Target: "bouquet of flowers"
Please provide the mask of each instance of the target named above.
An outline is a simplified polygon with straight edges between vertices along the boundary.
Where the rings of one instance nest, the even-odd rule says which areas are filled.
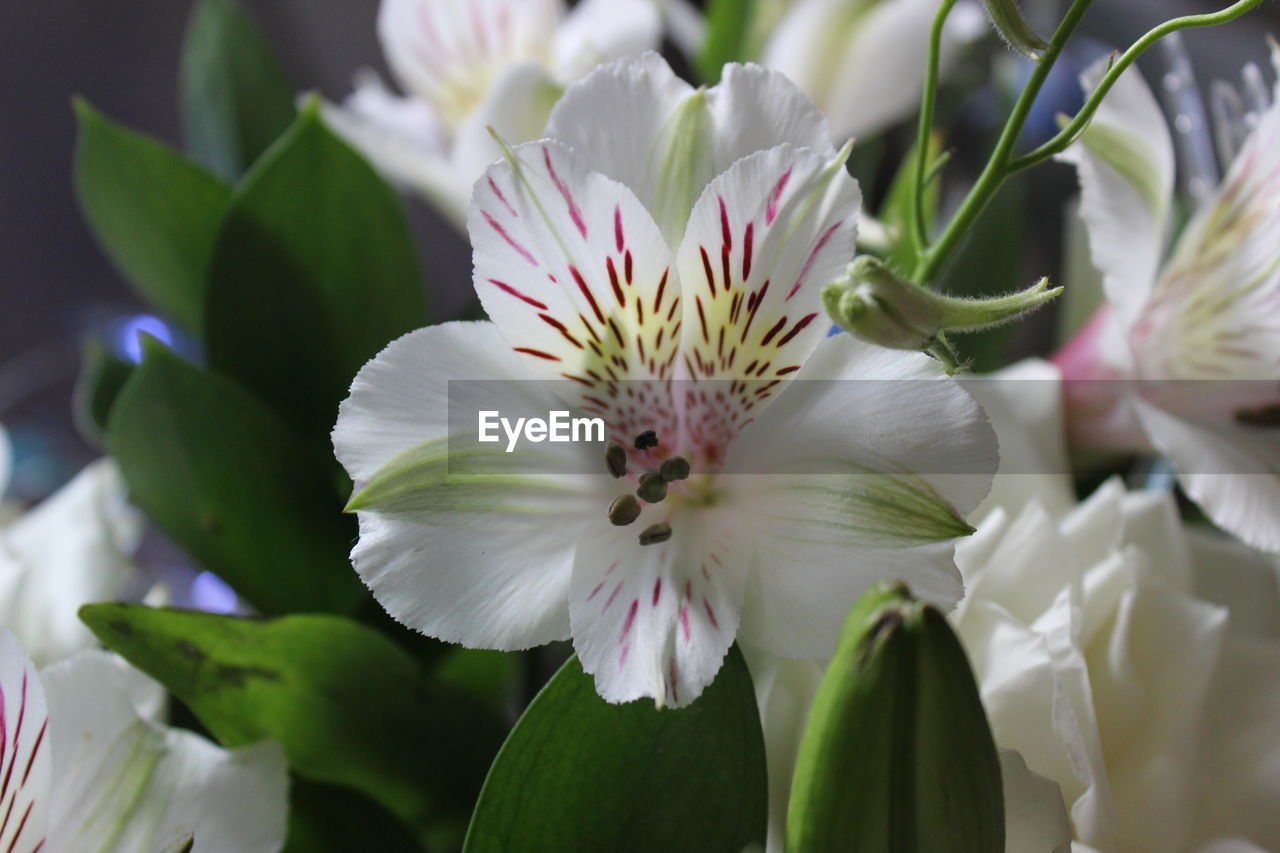
[[[1108,54],[1077,36],[1092,0],[1036,10],[997,0],[383,0],[375,22],[395,88],[366,70],[345,99],[327,100],[292,82],[239,0],[196,0],[180,64],[184,153],[127,128],[78,99],[74,179],[85,220],[110,260],[161,319],[124,354],[90,343],[75,400],[77,425],[105,456],[34,509],[5,511],[0,537],[0,851],[868,851],[872,853],[1243,853],[1280,850],[1280,214],[1280,93],[1255,64],[1202,100],[1180,34],[1244,17],[1260,0],[1155,22],[1127,47]],[[433,247],[469,242],[473,277],[458,282],[418,249],[405,205],[434,208]],[[167,537],[220,596],[194,595],[137,553],[144,532]],[[1079,193],[1066,213],[1026,201],[1025,172],[1059,170]],[[471,292],[463,320],[429,306]],[[1063,260],[1024,249],[1057,239],[1064,219]],[[11,466],[0,434],[0,484]]]

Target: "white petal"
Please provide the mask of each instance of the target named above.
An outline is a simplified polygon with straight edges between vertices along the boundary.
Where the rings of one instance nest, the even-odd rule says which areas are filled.
[[[736,514],[722,508],[684,511],[669,517],[663,504],[647,507],[638,523],[624,529],[598,523],[581,541],[574,565],[570,607],[575,647],[586,671],[594,675],[598,693],[609,702],[624,702],[651,696],[659,706],[683,707],[696,699],[719,671],[724,658],[738,631],[748,540]],[[640,546],[637,533],[663,518],[671,518],[672,537],[665,542]]]
[[[1103,273],[1105,294],[1126,326],[1133,325],[1151,291],[1163,255],[1170,213],[1174,173],[1174,154],[1169,132],[1159,105],[1136,68],[1126,72],[1104,100],[1084,136],[1059,158],[1077,166],[1082,190],[1081,215],[1086,223],[1094,265]],[[1091,92],[1106,70],[1108,61],[1105,57],[1082,75],[1082,87]]]
[[[459,229],[465,224],[466,208],[475,174],[468,175],[454,171],[446,154],[449,148],[446,130],[440,126],[429,108],[416,98],[397,96],[388,91],[376,77],[366,76],[359,81],[356,89],[341,106],[323,102],[322,109],[326,125],[364,155],[379,172],[390,181],[420,193],[434,205]]]
[[[562,81],[574,81],[602,63],[626,57],[636,56],[658,47],[661,38],[662,22],[659,11],[652,0],[581,0],[566,17],[556,32],[555,51],[557,74]]]
[[[1034,498],[1053,515],[1065,514],[1075,505],[1075,497],[1066,453],[1061,374],[1055,365],[1036,359],[1029,359],[993,374],[966,380],[964,384],[986,414],[997,434],[1000,460],[999,469],[990,493],[974,516],[979,520],[994,507],[1001,506],[1013,512]]]
[[[0,824],[0,849],[14,853],[33,853],[44,848],[52,811],[51,755],[45,692],[34,666],[14,636],[6,629],[0,628],[0,745],[0,806],[6,816]]]
[[[86,603],[117,600],[138,577],[128,555],[136,548],[141,529],[140,517],[126,503],[124,487],[116,467],[107,459],[87,465],[70,483],[0,533],[0,582],[7,591],[0,602],[0,621],[19,635],[37,665],[46,665],[95,644],[93,636],[79,620],[78,609]]]
[[[676,259],[684,296],[681,362],[687,376],[696,379],[753,380],[747,388],[737,387],[741,418],[773,400],[827,334],[828,326],[819,291],[843,272],[854,251],[860,195],[857,183],[844,171],[844,157],[827,158],[814,151],[784,145],[744,157],[709,184],[694,209]]]
[[[545,443],[507,454],[505,442],[477,444],[478,421],[455,413],[491,410],[513,419],[564,407],[543,383],[520,377],[523,368],[490,323],[454,323],[419,330],[394,342],[358,373],[333,435],[336,453],[364,495],[371,485],[383,490],[360,511],[361,539],[351,555],[358,572],[392,616],[422,632],[450,641],[491,648],[523,648],[568,636],[567,588],[577,532],[589,519],[604,519],[609,497],[598,481],[608,479],[597,459],[590,469],[581,455],[592,451],[583,443]],[[599,478],[574,473],[601,467]]]
[[[1257,548],[1271,552],[1280,551],[1280,432],[1260,428],[1216,426],[1186,420],[1143,401],[1136,401],[1135,408],[1152,442],[1171,462],[1185,491],[1216,524]]]
[[[1016,750],[1000,749],[1000,758],[1005,804],[1006,828],[1005,850],[1009,853],[1070,853],[1072,838],[1071,825],[1059,786],[1054,782],[1030,771],[1021,755]]]
[[[968,531],[960,517],[983,498],[996,465],[994,438],[971,398],[924,356],[878,348],[842,334],[825,340],[783,396],[738,436],[725,467],[733,504],[751,521],[757,542],[744,610],[742,636],[759,647],[784,656],[828,657],[847,611],[871,583],[884,578],[901,578],[918,596],[951,607],[963,590],[952,557],[951,539]]]
[[[826,112],[836,139],[870,135],[912,114],[919,102],[924,81],[930,29],[939,0],[891,0],[869,5],[833,0],[801,0],[788,12],[767,43],[762,62],[794,79]],[[959,48],[980,35],[986,23],[973,4],[961,3],[951,14],[943,39],[942,68],[945,74],[959,54]]]
[[[1280,640],[1280,558],[1263,554],[1217,531],[1192,528],[1185,531],[1194,562],[1194,593],[1197,598],[1228,608],[1231,615],[1231,630],[1234,634],[1265,640]]]
[[[544,140],[515,148],[512,162],[495,163],[477,183],[469,220],[474,256],[474,283],[481,302],[510,347],[534,375],[573,381],[584,399],[608,400],[614,393],[601,391],[620,379],[664,378],[670,375],[679,335],[679,284],[671,270],[671,256],[650,216],[627,187],[588,169],[581,157],[558,142]]]
[[[449,127],[456,127],[482,100],[506,66],[523,61],[550,62],[550,43],[557,23],[563,14],[563,0],[383,0],[379,11],[378,30],[386,59],[403,87],[429,105],[435,115]]]
[[[503,152],[493,136],[494,131],[509,144],[519,144],[541,137],[552,108],[564,91],[550,76],[544,67],[535,63],[523,62],[508,66],[498,77],[485,98],[459,128],[452,147],[451,169],[458,179],[466,181],[468,193],[464,202],[469,200],[471,188],[487,167],[501,159]]]
[[[693,206],[708,182],[745,156],[786,143],[832,153],[824,117],[793,84],[780,74],[755,66],[726,65],[721,83],[707,91],[696,90],[678,78],[658,55],[650,53],[636,60],[623,60],[600,68],[567,89],[564,97],[553,111],[547,127],[548,136],[564,142],[582,155],[592,168],[630,187],[656,220],[670,246],[679,243]]]
[[[268,853],[282,848],[286,831],[288,779],[283,751],[273,743],[228,752],[192,733],[161,726],[138,717],[131,696],[129,665],[106,653],[89,650],[42,673],[49,699],[55,797],[51,824],[50,849],[63,850],[95,849],[111,853],[167,849],[191,837],[195,853],[229,850]]]

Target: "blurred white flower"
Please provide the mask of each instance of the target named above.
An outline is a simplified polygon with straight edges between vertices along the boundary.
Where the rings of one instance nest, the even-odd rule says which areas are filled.
[[[464,226],[473,181],[502,154],[487,129],[491,127],[512,143],[540,137],[552,107],[566,85],[605,61],[638,54],[658,45],[664,9],[650,0],[585,0],[566,13],[564,0],[381,0],[377,28],[387,62],[404,94],[390,92],[372,71],[360,73],[354,93],[340,106],[328,105],[324,111],[327,121],[391,180],[423,193],[458,229]]]
[[[729,65],[719,86],[697,90],[677,78],[656,53],[603,67],[568,90],[548,125],[554,138],[519,146],[478,181],[470,216],[476,290],[492,322],[428,327],[397,340],[362,369],[341,409],[334,437],[336,453],[354,480],[361,533],[352,561],[377,598],[395,618],[432,636],[473,646],[516,649],[570,637],[603,697],[616,703],[646,696],[677,707],[698,697],[739,635],[778,654],[817,655],[833,644],[847,609],[870,584],[888,575],[907,578],[924,598],[952,603],[960,592],[949,541],[969,531],[959,518],[985,495],[996,459],[993,438],[971,398],[928,357],[828,336],[818,292],[852,256],[859,196],[816,108],[781,74],[755,66]],[[508,380],[468,384],[483,410],[545,412],[571,405],[602,419],[620,457],[610,478],[597,444],[549,442],[515,456],[475,441],[474,423],[449,422],[450,379]],[[678,456],[686,470],[651,498],[642,483]],[[460,470],[451,439],[465,442],[469,471]],[[976,476],[947,475],[953,459],[962,459]]]
[[[1108,304],[1055,359],[1066,375],[1072,438],[1078,442],[1121,449],[1156,449],[1170,460],[1185,491],[1215,523],[1257,548],[1280,552],[1280,98],[1262,114],[1217,191],[1197,211],[1170,251],[1165,248],[1172,215],[1174,156],[1168,128],[1153,95],[1135,70],[1120,79],[1080,141],[1061,158],[1077,166],[1082,189],[1081,214],[1087,229],[1093,262],[1102,274]],[[1085,89],[1092,89],[1106,68],[1099,64],[1084,75]]]
[[[137,546],[141,531],[140,517],[126,502],[123,484],[112,461],[104,459],[90,464],[65,486],[32,510],[0,525],[0,623],[15,632],[38,665],[47,665],[96,644],[91,633],[79,622],[78,611],[83,604],[114,600],[142,583],[129,557]]]
[[[766,4],[764,17],[769,23],[760,52],[760,63],[780,71],[796,82],[827,115],[835,141],[874,134],[912,115],[919,104],[924,83],[930,31],[940,0],[788,0]],[[964,46],[989,31],[986,17],[978,3],[961,0],[949,17],[942,44],[942,72],[950,68]]]
[[[118,658],[101,651],[84,651],[39,673],[10,631],[0,628],[0,727],[6,747],[0,765],[0,798],[6,817],[0,825],[0,849],[15,853],[134,853],[140,851],[271,853],[282,848],[286,833],[288,780],[283,751],[271,742],[227,752],[192,732],[166,727],[153,720],[161,688]]]

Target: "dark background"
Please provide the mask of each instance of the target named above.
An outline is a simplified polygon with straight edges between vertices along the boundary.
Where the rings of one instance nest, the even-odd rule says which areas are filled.
[[[93,454],[71,432],[68,400],[78,361],[79,340],[87,333],[102,333],[141,307],[97,248],[79,216],[69,175],[75,133],[70,97],[80,93],[110,117],[176,145],[181,142],[176,102],[176,69],[189,3],[170,0],[55,0],[31,3],[8,0],[0,5],[0,117],[0,397],[0,422],[8,425],[28,456],[45,462],[25,471],[26,491],[41,491]],[[374,30],[377,0],[246,0],[299,89],[315,89],[336,100],[348,92],[352,71],[365,65],[384,70]],[[1202,82],[1219,77],[1235,80],[1244,61],[1266,59],[1265,32],[1280,32],[1280,3],[1271,2],[1228,27],[1185,34]],[[462,309],[469,287],[467,254],[461,239],[416,203],[412,210],[438,320]],[[1124,44],[1164,17],[1219,8],[1228,3],[1180,0],[1097,0],[1085,22],[1085,32],[1112,44]],[[1052,18],[1055,4],[1044,0],[1024,0],[1029,16]]]

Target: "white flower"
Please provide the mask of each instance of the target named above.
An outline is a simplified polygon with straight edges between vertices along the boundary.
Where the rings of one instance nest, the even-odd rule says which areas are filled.
[[[959,459],[969,469],[994,470],[994,442],[974,402],[928,358],[828,336],[818,293],[852,256],[859,195],[819,113],[786,78],[758,67],[729,66],[717,88],[694,90],[653,55],[599,69],[567,92],[549,123],[555,138],[519,146],[478,180],[470,217],[477,291],[492,322],[433,326],[397,340],[361,371],[341,409],[333,443],[356,486],[361,535],[352,557],[357,570],[392,616],[430,635],[472,646],[512,650],[570,637],[602,696],[615,703],[646,696],[684,706],[702,693],[737,635],[778,655],[816,656],[831,648],[848,607],[870,583],[886,576],[905,577],[927,598],[950,603],[961,593],[950,540],[969,531],[960,519],[985,494],[990,475],[947,474]],[[628,451],[626,480],[607,476],[599,445],[548,442],[514,455],[475,441],[475,421],[451,424],[447,410],[464,399],[471,408],[541,413],[572,406],[604,418],[611,438],[629,449],[644,430],[656,431],[657,447]],[[629,527],[610,524],[610,502],[636,490],[637,476],[678,455],[689,461],[693,475],[670,483],[666,500],[638,505],[639,519]]]
[[[0,766],[0,849],[16,853],[126,853],[188,849],[206,852],[268,853],[284,846],[287,810],[287,774],[282,750],[272,743],[227,752],[190,732],[169,728],[151,720],[159,687],[108,653],[88,650],[38,673],[12,634],[0,628],[0,730],[5,748]]]
[[[99,460],[86,467],[67,485],[33,509],[6,524],[0,524],[0,622],[15,632],[38,665],[47,665],[96,644],[92,635],[79,620],[78,609],[86,603],[117,600],[132,587],[140,586],[140,577],[129,557],[137,545],[141,532],[140,518],[127,503],[118,471],[110,460]]]
[[[1073,436],[1084,442],[1128,448],[1152,446],[1169,459],[1186,491],[1217,524],[1258,548],[1280,552],[1280,98],[1264,113],[1218,189],[1195,214],[1170,252],[1164,251],[1172,210],[1174,158],[1169,132],[1153,95],[1133,70],[1119,81],[1081,141],[1062,157],[1078,167],[1082,189],[1082,216],[1087,227],[1093,261],[1101,272],[1109,306],[1056,358],[1069,380]],[[1106,69],[1098,65],[1083,77],[1090,90]]]
[[[792,0],[770,15],[777,19],[763,45],[761,63],[784,73],[799,85],[824,111],[838,140],[873,134],[913,114],[918,106],[924,82],[930,30],[940,0]],[[963,47],[987,31],[987,20],[978,4],[962,1],[953,9],[944,32],[942,59],[944,71],[952,65]]]
[[[603,62],[640,53],[657,45],[661,27],[660,11],[651,0],[585,0],[566,14],[564,0],[381,0],[377,29],[388,64],[405,95],[394,94],[370,71],[358,76],[356,89],[343,106],[326,108],[327,121],[390,178],[421,192],[460,228],[464,225],[472,183],[501,153],[488,134],[490,125],[511,141],[521,142],[541,136],[550,109],[562,92],[562,87]]]
[[[966,581],[966,595],[952,617],[977,673],[997,744],[1020,752],[1031,771],[1057,783],[1069,808],[1078,850],[1167,853],[1208,850],[1210,844],[1246,838],[1263,850],[1280,849],[1280,823],[1272,807],[1280,791],[1280,595],[1276,563],[1224,538],[1184,529],[1168,493],[1128,491],[1112,480],[1084,503],[1066,512],[1049,511],[1035,499],[991,507],[972,538],[958,545],[956,558]],[[1044,421],[1021,420],[1022,429],[1038,432],[1057,427],[1056,413],[1044,412]],[[989,408],[1002,437],[1017,427]],[[1024,382],[1006,388],[1010,400],[1021,398]]]

